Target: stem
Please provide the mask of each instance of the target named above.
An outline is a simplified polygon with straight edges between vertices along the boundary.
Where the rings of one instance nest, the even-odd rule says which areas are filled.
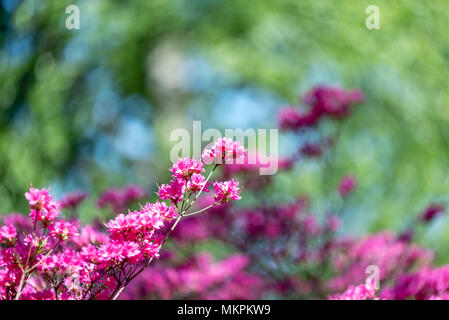
[[[205,187],[206,187],[207,183],[218,166],[220,164],[215,164],[214,168],[212,169],[204,183],[203,187],[201,188],[199,192],[194,198],[184,211],[182,212],[183,214],[194,204],[201,194]]]
[[[52,253],[53,253],[54,249],[58,246],[60,242],[58,242],[54,248],[50,250],[47,254],[42,257],[42,259],[29,269],[28,268],[27,273],[31,273],[36,267],[46,260],[47,257]]]
[[[26,284],[28,277],[36,267],[46,260],[46,259],[57,247],[61,242],[61,239],[56,245],[33,266],[29,268],[27,268],[29,255],[28,257],[25,268],[22,269],[22,274],[15,300],[19,300],[20,297],[23,289]],[[29,253],[31,250],[31,245],[30,248]],[[27,278],[26,280],[24,279]]]
[[[25,270],[22,270],[22,274],[18,289],[17,293],[14,300],[19,300],[21,294],[24,286],[25,278],[25,274],[26,276]]]
[[[191,213],[185,214],[182,216],[186,217],[195,215],[207,210],[208,209],[217,204],[217,202],[214,202],[214,203],[202,209]]]
[[[14,300],[19,300],[20,297],[24,286],[25,284],[26,271],[28,267],[29,260],[31,255],[32,247],[32,243],[31,243],[29,248],[26,261],[25,266],[21,267],[22,273],[21,279],[19,285],[17,292],[17,293]],[[37,223],[37,217],[35,218],[33,229],[33,239],[35,236],[35,231]]]
[[[166,235],[164,239],[158,247],[158,252],[162,246],[166,243],[170,235],[178,224],[182,217],[194,215],[206,210],[216,204],[215,203],[205,208],[195,212],[186,215],[185,213],[196,201],[206,186],[209,180],[219,164],[215,164],[214,168],[212,169],[199,192],[189,204],[184,209],[184,204],[187,204],[189,197],[187,201],[183,200],[180,212],[175,222]],[[115,300],[117,299],[129,283],[141,273],[144,269],[150,265],[154,258],[155,257],[151,257],[147,263],[136,273],[129,278],[125,280],[125,282],[117,292],[117,288],[114,290],[109,299]]]

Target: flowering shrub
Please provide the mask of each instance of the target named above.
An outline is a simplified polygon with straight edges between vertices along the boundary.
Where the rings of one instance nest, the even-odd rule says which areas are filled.
[[[107,234],[93,226],[85,226],[80,229],[80,223],[75,220],[64,220],[61,216],[60,208],[76,208],[87,195],[80,193],[68,194],[60,202],[54,201],[48,190],[31,187],[24,195],[28,201],[30,211],[28,220],[18,215],[4,217],[4,225],[0,229],[1,252],[0,259],[0,298],[8,299],[117,299],[125,288],[150,265],[154,258],[159,258],[161,248],[182,218],[195,215],[213,207],[222,205],[232,200],[240,200],[238,182],[233,179],[229,181],[218,181],[214,183],[214,201],[206,207],[196,211],[191,210],[203,192],[209,192],[208,186],[212,174],[219,165],[235,161],[246,154],[242,146],[237,142],[222,138],[209,150],[205,151],[204,161],[187,158],[178,160],[170,169],[173,178],[168,185],[162,185],[158,192],[160,199],[152,203],[146,203],[137,210],[119,214],[105,224]],[[129,186],[123,190],[113,189],[102,194],[98,202],[99,207],[109,206],[113,212],[117,212],[131,202],[146,196],[146,191],[136,186]],[[248,263],[244,258],[237,256],[218,265],[221,270],[233,265],[235,270],[227,272],[241,280],[257,282],[256,278],[247,277],[242,268]],[[212,269],[207,286],[213,286],[217,280]],[[206,171],[205,162],[214,166],[206,179],[202,174]],[[198,257],[199,264],[206,266],[211,263],[206,257]],[[193,268],[183,276],[189,279],[195,279]],[[244,283],[239,281],[234,284],[226,283],[231,293],[233,288]],[[199,290],[190,280],[189,284],[193,290]],[[216,292],[217,298],[222,293]]]
[[[203,152],[201,160],[186,158],[178,160],[170,169],[170,182],[158,186],[156,202],[140,204],[137,210],[125,212],[134,203],[147,197],[147,191],[133,184],[122,189],[110,189],[101,194],[97,202],[99,208],[110,211],[112,219],[105,223],[94,223],[82,226],[75,218],[78,206],[87,197],[87,193],[77,192],[66,195],[59,201],[54,201],[47,189],[31,188],[25,195],[30,208],[29,219],[17,213],[4,216],[0,232],[0,298],[5,299],[222,299],[311,298],[342,300],[415,299],[445,299],[449,297],[448,266],[435,267],[433,251],[413,243],[417,231],[445,213],[445,206],[441,203],[432,203],[419,214],[409,227],[398,234],[385,230],[359,238],[341,235],[345,205],[357,192],[359,178],[348,172],[320,201],[327,204],[330,209],[322,213],[311,210],[314,199],[305,193],[283,202],[272,198],[275,177],[258,175],[259,168],[271,165],[260,160],[254,150],[246,151],[240,143],[223,137]],[[338,131],[322,130],[322,125],[337,124],[337,129],[364,98],[359,90],[345,90],[337,87],[319,86],[306,93],[301,100],[307,108],[288,107],[281,109],[278,115],[279,127],[284,131],[292,131],[297,139],[290,155],[278,158],[278,169],[289,174],[301,160],[322,161],[324,169],[338,140]],[[241,188],[257,201],[244,207],[236,207],[234,200],[241,200]],[[367,279],[367,267],[375,265],[379,270],[378,279],[380,288],[376,290],[374,278]],[[205,252],[210,244],[224,252],[214,255]],[[61,210],[71,213],[70,218],[61,219]],[[213,173],[220,175],[215,182],[210,181]]]
[[[319,215],[309,209],[311,200],[306,194],[286,203],[269,201],[274,176],[257,176],[256,171],[263,165],[250,150],[243,163],[224,166],[221,175],[227,179],[237,174],[248,195],[252,193],[259,203],[255,206],[237,208],[231,203],[211,208],[211,214],[181,221],[181,227],[173,231],[173,239],[176,244],[170,258],[162,259],[159,264],[147,269],[142,277],[132,285],[128,297],[133,299],[158,298],[168,299],[175,298],[204,299],[217,298],[214,292],[221,292],[225,298],[323,298],[348,300],[411,298],[444,299],[448,296],[446,286],[437,283],[445,281],[442,273],[418,270],[433,270],[434,252],[412,243],[415,230],[409,229],[398,235],[390,230],[368,235],[360,239],[341,236],[337,233],[342,225],[341,215],[345,205],[335,208],[335,212]],[[353,105],[364,100],[359,91],[345,91],[339,88],[320,87],[311,91],[304,98],[310,109],[306,123],[297,120],[298,111],[290,107],[280,111],[280,128],[308,136],[307,131],[319,131],[320,121],[326,118],[339,122],[349,115]],[[248,266],[243,279],[239,271],[228,273],[212,286],[218,291],[211,290],[209,285],[216,278],[209,274],[210,265],[203,264],[199,268],[198,255],[194,248],[212,240],[229,246],[247,258]],[[279,158],[279,169],[287,172],[293,169],[297,160],[313,155],[313,160],[320,160],[337,142],[337,136],[331,136],[317,142],[299,138],[297,152],[285,158]],[[351,199],[351,195],[356,191],[358,182],[356,176],[347,173],[336,186],[332,197],[338,197],[343,204]],[[413,226],[424,225],[444,212],[444,206],[432,204],[422,212]],[[375,264],[380,270],[379,281],[380,289],[376,291],[371,278],[367,283],[366,268]],[[191,280],[199,269],[203,271],[202,277],[193,285]],[[214,197],[203,197],[201,206],[207,206],[214,201]],[[421,287],[413,285],[414,291],[406,286],[410,280],[425,284]],[[248,284],[243,292],[234,287],[243,282]],[[228,292],[225,283],[232,284],[233,292]],[[255,164],[248,161],[250,156],[256,157]],[[243,294],[238,296],[228,295],[237,291]],[[225,264],[230,260],[226,259],[216,264]],[[442,274],[435,282],[435,274]],[[231,265],[228,270],[235,270]]]

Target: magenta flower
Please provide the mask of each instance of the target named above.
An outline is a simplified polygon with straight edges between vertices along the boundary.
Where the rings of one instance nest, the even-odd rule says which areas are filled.
[[[357,180],[355,176],[351,175],[345,175],[341,180],[338,187],[338,190],[341,197],[344,197],[348,195],[353,192],[357,185]]]
[[[195,215],[210,208],[196,210],[200,190],[209,191],[208,182],[202,174],[204,163],[187,158],[178,161],[170,170],[174,177],[169,185],[162,185],[159,189],[159,200],[141,205],[138,210],[130,211],[126,214],[118,214],[105,224],[108,233],[103,233],[98,222],[93,225],[83,227],[79,233],[79,222],[59,219],[59,204],[53,200],[47,189],[31,188],[25,195],[29,203],[31,220],[14,214],[4,218],[5,225],[0,228],[0,299],[77,299],[117,299],[131,280],[141,273],[154,259],[159,257],[159,252],[182,217]],[[146,197],[146,190],[132,185],[122,189],[110,189],[101,195],[98,203],[98,207],[111,206],[114,212],[123,212],[130,202]],[[232,180],[225,182],[218,182],[214,185],[215,193],[215,202],[225,203],[231,199],[241,199],[238,195],[238,182]],[[219,142],[214,150],[218,159],[239,158],[245,151],[240,148],[240,144],[223,140],[221,145]],[[236,283],[232,285],[226,280],[227,292],[234,294],[238,290],[242,292],[249,285],[258,281],[255,277],[246,276],[244,272],[239,271]],[[62,208],[76,208],[87,194],[76,192],[64,196],[60,203]],[[225,266],[214,266],[211,271],[211,279],[216,279],[242,264],[237,259]],[[190,281],[192,285],[200,284],[203,269],[201,267]],[[183,199],[188,199],[178,208],[177,203]],[[210,234],[215,233],[218,229],[207,230]],[[171,200],[171,204],[160,201]],[[233,148],[221,148],[225,145]]]
[[[352,104],[360,103],[363,102],[363,94],[359,91],[351,90],[353,91],[346,91],[343,89],[338,87],[322,86],[318,86],[306,93],[303,97],[303,102],[308,105],[319,114],[324,114],[330,117],[339,118],[343,117],[350,113]]]
[[[300,129],[316,126],[323,117],[337,118],[338,119],[347,116],[351,111],[352,105],[362,103],[363,101],[363,94],[357,90],[351,90],[347,91],[339,87],[321,86],[316,86],[309,91],[302,97],[302,101],[310,108],[304,111],[290,106],[283,108],[278,111],[278,123],[280,128],[284,130],[290,130],[294,131]]]
[[[229,201],[230,199],[237,200],[241,199],[242,198],[238,195],[239,193],[239,187],[238,189],[239,182],[233,179],[229,180],[231,181],[219,182],[215,182],[214,185],[215,197],[215,201],[218,203],[225,203]]]
[[[300,111],[296,108],[292,107],[286,107],[278,110],[278,123],[280,128],[284,130],[296,130],[302,128],[311,127],[317,124],[320,117],[320,113],[316,112],[316,109],[312,109],[306,112]]]
[[[139,186],[134,185],[130,185],[122,189],[117,189],[111,188],[102,193],[99,198],[97,204],[99,208],[103,208],[109,205],[115,213],[119,213],[125,211],[127,206],[131,203],[145,198],[147,195],[147,191],[143,188]]]
[[[191,178],[187,184],[187,190],[192,192],[196,192],[202,190],[204,191],[202,192],[209,192],[208,185],[210,185],[210,183],[205,181],[205,177],[202,174],[196,173],[191,176]]]
[[[334,232],[335,232],[340,228],[341,224],[341,219],[338,217],[334,215],[328,215],[327,218],[327,227],[329,231]]]
[[[49,227],[49,235],[55,238],[57,238],[61,240],[66,240],[74,237],[79,235],[79,223],[77,222],[70,222],[62,220],[58,220],[51,225]]]
[[[136,263],[142,258],[140,249],[138,244],[134,242],[130,241],[112,241],[100,246],[96,251],[94,256],[94,260],[99,264],[100,268],[106,268],[115,264],[123,262]]]
[[[71,209],[76,209],[80,204],[83,201],[88,197],[88,193],[80,191],[76,191],[71,193],[65,194],[59,202],[59,207],[62,209],[70,208]]]
[[[299,126],[300,120],[302,116],[298,109],[290,106],[289,107],[285,107],[280,109],[278,112],[278,123],[280,128],[284,130],[289,130],[287,129],[293,130],[297,129]]]
[[[141,207],[141,214],[150,214],[154,216],[161,216],[166,220],[171,220],[177,218],[177,213],[175,207],[172,205],[168,206],[166,203],[157,201],[154,203],[148,203],[143,207]]]
[[[436,217],[443,214],[445,212],[445,208],[443,205],[435,204],[431,204],[423,211],[420,217],[420,220],[427,223],[434,219]]]
[[[186,184],[184,180],[182,179],[175,179],[171,181],[169,185],[165,184],[161,185],[158,191],[158,196],[163,200],[170,200],[175,204],[182,200],[184,194],[186,190]]]
[[[80,235],[73,238],[74,243],[75,243],[80,247],[87,246],[85,245],[92,244],[97,245],[102,244],[108,241],[109,237],[105,233],[101,232],[92,226],[91,225],[87,225],[82,228],[81,227]]]
[[[241,143],[225,137],[218,140],[213,144],[211,148],[204,151],[202,156],[204,163],[209,164],[213,163],[218,164],[227,164],[234,163],[234,160],[238,160],[242,161],[246,153],[245,149]]]
[[[31,187],[28,192],[25,193],[25,196],[29,203],[31,212],[30,211],[30,216],[33,221],[40,221],[45,225],[50,223],[58,217],[60,213],[58,209],[58,204],[54,201],[53,201],[46,188],[40,189],[35,188]]]
[[[204,171],[203,164],[201,161],[197,161],[188,157],[187,158],[181,159],[176,162],[176,163],[168,170],[172,172],[174,177],[177,178],[187,179],[189,178],[194,174],[199,174],[203,172]]]
[[[15,241],[17,237],[17,233],[16,228],[11,224],[7,224],[9,225],[2,226],[0,229],[0,242],[4,242],[8,244],[13,244]]]

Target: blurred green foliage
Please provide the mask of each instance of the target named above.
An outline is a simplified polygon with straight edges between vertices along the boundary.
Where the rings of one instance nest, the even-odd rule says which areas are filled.
[[[92,1],[6,0],[0,7],[0,200],[2,212],[25,210],[23,194],[30,184],[40,187],[51,184],[57,194],[81,188],[96,194],[107,188],[133,182],[154,190],[156,182],[166,180],[168,173],[171,129],[181,127],[190,128],[192,120],[201,120],[204,127],[275,127],[275,110],[286,104],[298,104],[297,96],[317,83],[337,84],[347,88],[361,88],[367,100],[339,129],[340,137],[330,170],[313,163],[299,163],[291,174],[279,174],[275,181],[273,199],[283,200],[308,191],[318,210],[328,210],[320,205],[320,201],[345,173],[350,172],[358,177],[360,186],[347,208],[345,231],[357,234],[387,228],[403,229],[430,201],[446,203],[449,186],[449,94],[448,85],[449,63],[449,2],[444,0],[424,1],[396,0],[256,1],[142,0],[124,1],[104,0]],[[448,261],[449,219],[447,215],[422,233],[422,241],[441,252],[441,261]],[[81,30],[65,29],[66,5],[78,4],[81,14]],[[380,30],[367,30],[365,9],[370,3],[380,7]],[[92,205],[86,208],[87,216],[96,214]]]

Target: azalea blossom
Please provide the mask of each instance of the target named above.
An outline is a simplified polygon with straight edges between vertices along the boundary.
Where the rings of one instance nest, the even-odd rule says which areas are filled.
[[[217,164],[232,164],[236,160],[243,161],[244,157],[246,153],[245,149],[241,143],[225,137],[218,140],[214,143],[210,149],[206,149],[203,153],[202,158],[205,164],[210,164],[212,163]]]
[[[241,198],[239,195],[239,187],[238,189],[239,182],[233,179],[229,180],[231,181],[219,182],[215,182],[214,185],[215,197],[215,201],[218,203],[225,203],[229,201],[231,199],[236,200],[240,200]]]
[[[181,159],[176,162],[176,163],[168,170],[172,172],[174,177],[177,178],[187,179],[189,178],[194,174],[199,174],[203,172],[204,172],[203,164],[201,161],[197,161],[188,157],[187,158]]]

